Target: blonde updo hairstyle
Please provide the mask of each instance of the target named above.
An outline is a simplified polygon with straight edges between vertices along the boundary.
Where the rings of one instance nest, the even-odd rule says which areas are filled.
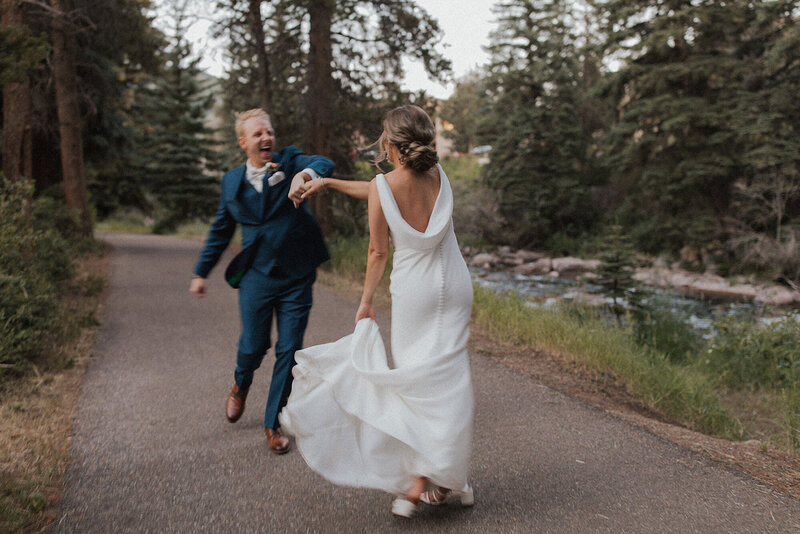
[[[383,122],[383,132],[377,143],[379,151],[375,161],[376,165],[387,157],[386,148],[387,142],[397,147],[401,163],[420,173],[426,172],[438,162],[438,157],[435,147],[435,128],[430,118],[424,110],[414,105],[404,105],[388,112]]]

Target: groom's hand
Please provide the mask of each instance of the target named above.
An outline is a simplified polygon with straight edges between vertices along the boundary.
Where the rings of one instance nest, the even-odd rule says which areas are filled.
[[[205,278],[195,277],[191,281],[189,291],[193,294],[199,298],[204,297],[206,293],[205,282]]]
[[[303,200],[302,196],[305,191],[305,182],[311,178],[307,173],[301,172],[293,177],[288,195],[289,199],[293,202],[295,208],[299,207]]]

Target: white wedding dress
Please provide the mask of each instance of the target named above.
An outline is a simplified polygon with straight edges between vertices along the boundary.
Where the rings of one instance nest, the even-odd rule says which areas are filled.
[[[390,230],[394,251],[390,288],[392,300],[391,348],[394,366],[390,368],[377,324],[368,318],[358,322],[353,333],[337,341],[297,351],[292,393],[280,416],[282,428],[295,437],[297,446],[309,466],[327,479],[341,485],[374,488],[398,494],[404,493],[415,476],[426,476],[436,485],[457,490],[466,490],[472,430],[473,396],[467,350],[472,294],[471,279],[452,228],[453,197],[448,179],[439,165],[440,190],[425,233],[415,230],[403,219],[390,188],[383,175],[376,176],[381,205]]]

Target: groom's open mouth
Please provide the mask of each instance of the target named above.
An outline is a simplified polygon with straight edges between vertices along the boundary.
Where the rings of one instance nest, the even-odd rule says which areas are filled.
[[[272,153],[272,145],[265,145],[267,146],[263,146],[259,147],[259,151],[260,151],[262,155],[267,155]]]

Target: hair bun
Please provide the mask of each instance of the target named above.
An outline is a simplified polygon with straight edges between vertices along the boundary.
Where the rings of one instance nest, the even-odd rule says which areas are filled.
[[[415,171],[420,173],[428,170],[434,166],[438,161],[438,156],[434,147],[430,144],[423,144],[412,140],[405,148],[403,155],[405,159],[405,164]]]

